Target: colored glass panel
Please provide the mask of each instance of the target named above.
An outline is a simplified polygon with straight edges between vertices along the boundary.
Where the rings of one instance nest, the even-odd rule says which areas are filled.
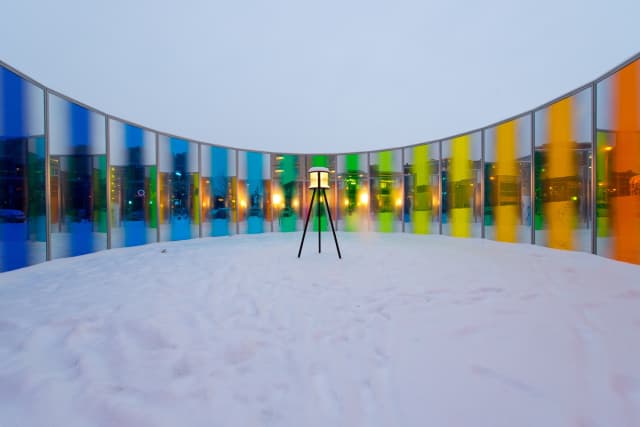
[[[486,238],[508,242],[531,242],[531,189],[531,117],[528,115],[518,119],[504,123],[494,128],[490,128],[485,131],[485,193],[484,225]]]
[[[371,184],[370,199],[371,207],[371,211],[373,218],[374,230],[382,232],[402,231],[402,213],[403,201],[402,186],[403,174],[401,162],[401,154],[400,150],[388,150],[371,154],[370,178]]]
[[[368,227],[369,194],[367,178],[367,172],[368,166],[366,154],[348,154],[337,156],[338,192],[338,200],[337,204],[338,216],[338,228],[347,231],[367,231]]]
[[[238,211],[239,217],[239,233],[260,233],[270,230],[272,203],[270,199],[271,193],[270,169],[269,164],[271,155],[257,152],[250,152],[240,151],[238,163],[239,167],[238,175],[239,207]]]
[[[535,114],[536,131],[535,172],[535,212],[536,244],[560,249],[589,251],[591,247],[591,215],[592,197],[590,189],[591,177],[591,89],[571,97],[563,99],[540,111]]]
[[[200,208],[199,187],[198,148],[197,144],[181,139],[171,137],[159,136],[159,181],[160,185],[159,192],[160,214],[160,237],[161,241],[172,240],[181,240],[199,237],[199,212]]]
[[[420,234],[438,233],[439,211],[439,143],[425,145],[421,145],[405,149],[405,178],[404,215],[406,224],[405,231]]]
[[[640,264],[640,61],[636,60],[623,68],[598,85],[598,103],[597,162],[597,219],[598,253],[621,261]]]
[[[46,257],[45,169],[44,108],[44,92],[7,69],[0,67],[0,272],[23,267],[44,261]]]
[[[137,127],[110,119],[109,138],[110,159],[111,241],[112,247],[133,246],[157,241],[157,193],[156,138],[155,134]]]
[[[235,231],[234,222],[234,182],[232,178],[235,174],[235,151],[220,147],[203,145],[201,149],[202,163],[201,167],[202,179],[201,189],[203,220],[203,236],[222,236],[231,234]]]
[[[51,203],[51,251],[54,258],[80,255],[105,249],[107,245],[107,198],[106,189],[107,177],[105,117],[57,96],[51,95],[49,103],[50,113],[50,181]]]
[[[299,162],[303,161],[304,157],[293,155],[281,154],[273,157],[273,183],[274,189],[272,200],[276,220],[274,226],[276,231],[288,232],[295,231],[301,228],[300,219],[302,216],[302,198],[304,190],[303,177],[299,175],[302,172],[299,166]]]
[[[480,220],[482,211],[480,186],[481,164],[481,137],[480,133],[473,133],[442,142],[443,157],[442,168],[442,211],[443,233],[457,237],[479,237],[481,233],[481,225]]]

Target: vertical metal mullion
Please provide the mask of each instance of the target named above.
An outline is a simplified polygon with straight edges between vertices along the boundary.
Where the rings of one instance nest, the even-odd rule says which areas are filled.
[[[161,242],[161,235],[160,231],[161,223],[161,219],[160,212],[161,214],[160,205],[161,198],[160,175],[160,164],[159,141],[159,134],[155,132],[155,145],[156,167],[156,198],[155,202],[156,214],[156,222],[157,228],[156,232],[157,238],[157,242]]]
[[[273,164],[272,164],[274,156],[271,154],[267,154],[269,157],[269,168],[270,198],[271,196],[270,205],[271,227],[271,232],[274,232],[274,205],[273,201],[274,197],[274,193],[273,172],[272,174],[273,168]]]
[[[367,180],[368,197],[367,210],[367,231],[370,232],[371,230],[371,209],[372,193],[372,189],[370,171],[370,152],[367,152],[366,174]]]
[[[45,250],[45,257],[46,261],[51,260],[51,222],[52,218],[51,209],[51,196],[50,145],[50,128],[49,105],[49,91],[45,87],[44,92],[44,110],[45,154],[45,214],[46,220],[45,231],[46,235]]]
[[[307,215],[311,216],[310,206],[308,212],[304,213],[304,207],[307,207],[307,180],[308,174],[307,169],[308,171],[307,164],[307,155],[302,155],[302,165],[303,177],[302,181],[303,185],[302,192],[303,206],[302,204],[303,213],[303,217]]]
[[[439,202],[440,200],[439,207],[439,234],[442,235],[443,233],[443,205],[444,201],[443,200],[442,175],[443,171],[442,162],[442,141],[438,141],[439,153],[439,157],[438,161],[439,163],[438,180]]]
[[[338,231],[338,208],[339,208],[338,204],[339,200],[338,191],[338,158],[337,153],[334,157],[334,206],[335,230]]]
[[[404,233],[405,231],[405,201],[406,197],[405,188],[405,180],[406,180],[404,167],[405,163],[405,148],[400,148],[401,154],[401,194],[401,225],[402,223],[401,232]]]
[[[235,205],[236,213],[236,235],[240,234],[239,233],[240,211],[239,185],[239,151],[235,148],[235,169],[236,179],[235,190],[236,198],[235,196],[236,201]]]
[[[199,213],[199,238],[203,238],[203,201],[202,196],[203,192],[202,185],[202,157],[201,153],[202,149],[202,145],[198,143],[197,145],[198,147],[198,197],[199,201],[198,205]]]
[[[596,171],[597,163],[597,85],[594,81],[591,88],[592,92],[591,100],[592,114],[591,121],[592,119],[592,145],[591,160],[590,164],[591,168],[591,183],[590,187],[591,191],[591,229],[592,235],[591,248],[593,254],[597,254],[597,193],[597,175]]]
[[[535,227],[535,220],[536,222],[535,214],[536,210],[535,187],[535,172],[536,168],[535,155],[535,111],[530,113],[531,115],[531,122],[530,165],[530,210],[531,244],[536,244]]]
[[[106,175],[106,190],[107,228],[107,249],[112,249],[112,235],[111,212],[111,164],[110,141],[110,121],[109,117],[105,114],[105,127],[106,149]]]
[[[481,231],[481,238],[484,239],[486,238],[485,231],[485,174],[485,129],[481,129],[481,163],[480,178],[480,205]]]

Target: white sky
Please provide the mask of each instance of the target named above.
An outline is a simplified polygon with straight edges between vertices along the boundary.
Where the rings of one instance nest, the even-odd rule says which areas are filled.
[[[50,87],[104,111],[156,129],[199,140],[244,148],[297,152],[340,152],[400,146],[435,139],[483,126],[534,107],[591,80],[640,51],[639,0],[543,0],[524,2],[503,0],[467,1],[402,0],[387,2],[373,0],[305,2],[288,0],[227,2],[187,0],[178,2],[112,0],[108,2],[7,0],[0,7],[0,59]]]

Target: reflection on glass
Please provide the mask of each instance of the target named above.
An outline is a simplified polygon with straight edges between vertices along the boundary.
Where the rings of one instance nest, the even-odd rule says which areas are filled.
[[[105,118],[101,115],[56,96],[51,96],[49,104],[50,110],[50,173],[52,257],[56,258],[79,255],[106,249],[107,226],[106,191],[107,168],[106,157]]]
[[[439,233],[438,223],[440,202],[439,197],[439,143],[421,145],[405,149],[405,175],[404,218],[406,223],[406,231],[421,234]]]
[[[112,247],[133,246],[157,241],[157,175],[155,134],[134,126],[110,119],[110,161],[111,239]]]
[[[367,158],[367,154],[347,154],[337,156],[338,172],[338,201],[337,205],[338,213],[338,228],[347,231],[367,231],[368,227],[368,221],[369,195],[366,171],[368,167]]]
[[[42,90],[34,86],[5,68],[0,67],[0,272],[23,267],[45,261],[46,253],[45,171],[44,106],[44,95]]]
[[[591,247],[591,196],[590,192],[591,172],[591,90],[586,90],[575,96],[558,101],[546,109],[536,112],[535,192],[536,202],[535,217],[536,243],[554,248],[589,251]]]
[[[401,162],[401,152],[398,150],[389,150],[381,152],[372,153],[370,159],[370,186],[371,190],[370,194],[371,212],[375,231],[386,232],[401,231],[402,227],[402,209],[403,205],[402,184],[402,178],[403,174]]]
[[[531,219],[530,175],[531,171],[531,120],[529,115],[523,118],[507,122],[485,131],[485,236],[490,239],[508,242],[531,242],[531,231],[530,227]]]
[[[274,212],[277,219],[276,227],[276,231],[288,232],[295,231],[300,228],[300,221],[302,209],[303,182],[300,175],[301,168],[298,163],[304,161],[303,157],[294,155],[281,154],[273,157],[273,184],[274,188],[272,199]]]
[[[598,84],[597,163],[596,175],[597,179],[597,245],[598,253],[622,261],[640,264],[640,61],[635,61],[620,70],[611,77]]]
[[[202,177],[202,185],[203,236],[221,236],[231,234],[236,229],[232,226],[235,222],[235,151],[219,147],[203,145],[201,148],[202,152],[202,165],[201,169]]]
[[[161,240],[180,240],[194,238],[199,236],[200,213],[199,177],[198,168],[198,148],[197,144],[180,139],[161,136],[159,142],[160,165],[159,178]]]
[[[456,237],[479,237],[481,233],[481,187],[480,183],[481,161],[481,138],[479,133],[457,137],[443,142],[442,183],[443,189],[442,202],[443,214],[442,218],[443,226],[443,233]]]
[[[257,152],[249,152],[239,151],[239,158],[238,185],[239,191],[239,207],[238,211],[239,217],[239,227],[240,233],[247,233],[251,234],[264,232],[267,225],[271,219],[270,181],[269,176],[269,167],[270,155]]]

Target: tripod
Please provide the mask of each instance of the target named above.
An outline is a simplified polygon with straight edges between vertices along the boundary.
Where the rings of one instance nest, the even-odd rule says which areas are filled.
[[[327,211],[331,227],[339,258],[341,259],[341,254],[336,235],[331,213],[326,196],[326,192],[324,188],[313,188],[313,192],[306,219],[302,238],[298,254],[298,259],[300,257],[309,221],[313,206],[314,200],[316,196],[316,192],[318,192],[318,198],[320,198],[320,190]],[[317,202],[318,231],[318,252],[321,253],[321,208],[322,210],[321,202]]]

